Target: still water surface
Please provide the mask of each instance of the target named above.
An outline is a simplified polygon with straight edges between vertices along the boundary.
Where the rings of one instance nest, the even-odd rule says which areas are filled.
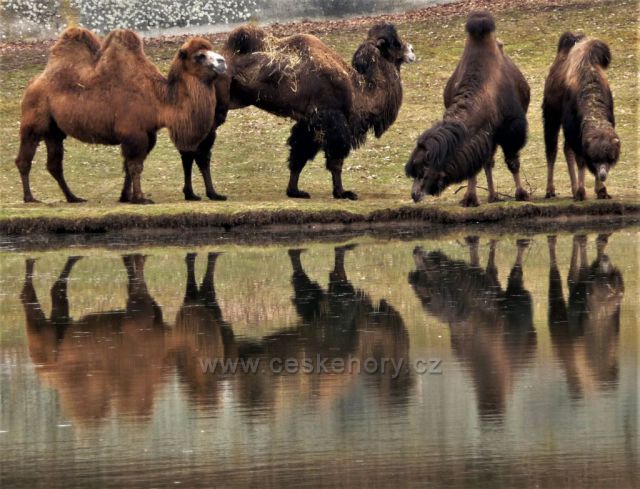
[[[0,251],[2,269],[0,299],[0,487],[160,487],[333,486],[564,487],[635,487],[638,483],[638,229],[626,229],[609,235],[455,236],[441,239],[401,240],[364,237],[338,243],[314,243],[297,246],[216,245],[191,247],[74,248],[51,251]],[[237,363],[235,373],[221,371]]]

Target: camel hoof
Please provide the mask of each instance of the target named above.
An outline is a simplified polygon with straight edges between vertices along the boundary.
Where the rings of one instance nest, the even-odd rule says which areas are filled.
[[[515,197],[516,201],[528,201],[529,199],[529,194],[523,189],[518,189],[517,191],[516,189]]]
[[[526,238],[516,239],[516,244],[517,248],[521,249],[525,249],[529,247],[531,243],[531,239]]]
[[[354,201],[359,199],[358,198],[357,194],[351,191],[343,191],[339,193],[333,193],[333,197],[337,199],[345,199]]]
[[[25,197],[24,199],[24,203],[28,203],[37,204],[43,203],[41,201],[32,197]]]
[[[85,199],[74,196],[71,197],[67,199],[68,203],[84,203],[88,201]]]
[[[185,200],[188,201],[200,201],[201,199],[201,197],[193,193],[185,193]]]
[[[610,199],[612,198],[610,194],[609,195],[606,189],[607,188],[603,188],[597,191],[597,199],[601,200],[604,199]]]
[[[478,207],[479,203],[478,199],[476,195],[472,195],[474,196],[466,196],[460,201],[460,205],[463,207]]]
[[[545,199],[555,198],[556,196],[556,194],[554,190],[549,190],[546,192]]]
[[[207,196],[210,200],[217,201],[226,201],[227,199],[227,197],[223,195],[215,193],[211,193],[213,194],[207,194]]]
[[[287,196],[291,198],[310,199],[310,194],[306,192],[299,190],[290,190],[288,189],[286,193]]]
[[[586,193],[584,188],[579,188],[576,192],[574,196],[574,200],[577,201],[584,201],[586,198]]]
[[[154,204],[154,201],[150,199],[144,198],[133,198],[131,201],[132,204],[139,204],[141,205]]]
[[[488,201],[488,203],[495,203],[502,202],[505,200],[495,195],[491,196],[489,196]]]

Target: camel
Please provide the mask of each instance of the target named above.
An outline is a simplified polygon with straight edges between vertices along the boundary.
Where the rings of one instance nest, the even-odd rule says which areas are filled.
[[[355,52],[351,67],[338,55],[315,36],[302,34],[279,39],[271,38],[259,27],[248,25],[237,28],[229,36],[224,53],[231,67],[232,74],[230,102],[232,109],[252,105],[278,116],[295,120],[288,143],[290,147],[289,163],[290,175],[286,196],[293,198],[310,198],[310,194],[298,188],[299,177],[305,165],[322,149],[326,157],[326,167],[332,173],[333,198],[357,200],[357,193],[343,189],[342,178],[343,162],[350,152],[363,144],[370,129],[379,138],[395,121],[402,101],[401,64],[415,60],[412,45],[403,42],[392,24],[380,23],[370,29],[366,39]]]
[[[464,207],[479,206],[476,192],[476,175],[484,168],[489,193],[488,202],[495,202],[500,200],[494,186],[492,173],[497,145],[502,148],[506,164],[512,175],[516,186],[515,199],[521,201],[529,199],[528,194],[522,186],[519,173],[520,167],[519,152],[526,143],[527,131],[526,113],[530,102],[530,89],[523,75],[510,58],[504,54],[502,43],[495,38],[495,19],[487,12],[474,12],[469,15],[466,25],[468,36],[461,60],[447,83],[444,93],[445,112],[442,121],[438,122],[420,136],[405,168],[407,176],[414,180],[411,194],[414,202],[419,202],[426,195],[440,195],[448,185],[468,180],[467,191],[461,202]]]
[[[224,58],[213,51],[212,45],[205,39],[193,38],[182,45],[172,62],[168,76],[164,77],[145,55],[140,37],[130,30],[117,30],[110,33],[102,42],[88,30],[72,26],[65,30],[52,48],[45,70],[30,82],[23,97],[20,133],[20,146],[16,162],[21,177],[25,202],[37,202],[31,191],[29,179],[33,158],[40,141],[44,139],[47,149],[47,169],[57,182],[69,203],[86,202],[70,190],[63,173],[63,142],[68,135],[90,144],[121,145],[124,161],[125,179],[120,201],[141,204],[152,202],[143,195],[140,182],[144,160],[155,145],[157,130],[167,126],[172,141],[182,154],[186,174],[189,167],[189,185],[185,185],[185,198],[194,197],[190,181],[190,167],[194,159],[202,172],[209,198],[224,200],[213,188],[209,168],[210,150],[215,138],[216,122],[225,119],[221,113],[216,114],[216,92],[223,93],[225,89],[216,88],[216,80],[227,71]]]
[[[612,167],[617,163],[620,153],[620,139],[615,130],[614,101],[605,72],[611,61],[610,48],[600,40],[565,32],[559,39],[557,53],[546,80],[542,105],[547,166],[547,185],[546,198],[556,197],[553,179],[553,172],[557,154],[558,134],[562,125],[564,136],[564,153],[567,162],[573,198],[579,202],[586,198],[584,186],[585,168],[595,176],[595,192],[598,199],[611,199],[604,183]],[[579,172],[576,180],[576,165]]]

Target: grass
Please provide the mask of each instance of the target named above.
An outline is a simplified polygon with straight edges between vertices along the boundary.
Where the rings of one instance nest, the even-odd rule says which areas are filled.
[[[157,146],[146,161],[142,189],[158,204],[140,207],[116,203],[122,183],[122,164],[118,147],[92,146],[70,140],[66,141],[65,174],[74,193],[90,200],[85,204],[68,205],[45,167],[46,154],[42,144],[32,171],[32,190],[44,204],[23,205],[20,178],[13,162],[18,148],[19,110],[21,96],[28,80],[43,69],[45,57],[40,62],[8,63],[13,69],[3,70],[0,91],[0,137],[5,142],[0,148],[0,229],[19,232],[38,227],[34,224],[56,219],[55,228],[82,230],[75,222],[116,217],[125,228],[130,215],[138,225],[171,225],[172,217],[191,216],[191,220],[177,219],[178,225],[221,222],[231,225],[260,215],[260,222],[270,222],[276,214],[290,216],[282,222],[313,219],[338,220],[356,216],[366,219],[379,210],[409,208],[417,217],[441,214],[463,220],[493,218],[497,215],[524,217],[542,213],[569,214],[578,208],[585,212],[624,211],[624,207],[594,201],[592,176],[587,179],[589,202],[572,207],[565,164],[561,156],[556,165],[556,189],[561,198],[544,201],[546,172],[540,108],[544,81],[559,35],[566,30],[582,31],[609,43],[614,57],[608,76],[615,96],[617,129],[622,141],[622,156],[606,183],[616,202],[636,211],[640,200],[638,180],[638,66],[637,62],[638,22],[635,1],[590,1],[550,7],[543,4],[495,12],[499,36],[509,54],[524,73],[532,89],[529,142],[521,154],[524,178],[538,212],[521,211],[529,204],[510,202],[482,206],[468,211],[456,206],[461,196],[454,184],[438,199],[430,198],[415,207],[410,200],[410,182],[404,175],[403,167],[419,134],[442,116],[442,91],[461,54],[464,42],[464,15],[427,20],[397,22],[401,35],[413,44],[420,61],[403,68],[404,102],[397,121],[379,141],[372,137],[362,149],[353,152],[345,164],[344,187],[356,191],[361,199],[355,203],[331,199],[331,178],[320,155],[303,170],[300,187],[313,195],[310,201],[290,200],[283,195],[288,177],[286,142],[292,122],[252,108],[229,112],[228,122],[220,128],[213,156],[213,175],[218,191],[229,196],[229,202],[183,202],[181,162],[164,129],[159,135]],[[348,60],[365,34],[366,26],[358,30],[330,32],[321,38]],[[499,156],[494,174],[499,192],[512,195],[514,190],[511,175]],[[146,50],[165,73],[176,46],[164,45]],[[194,177],[196,193],[205,194],[197,171]],[[481,202],[486,201],[486,192],[480,191]],[[20,56],[20,51],[4,56]]]

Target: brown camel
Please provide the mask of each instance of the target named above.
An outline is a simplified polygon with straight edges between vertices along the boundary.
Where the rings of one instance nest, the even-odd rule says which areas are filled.
[[[322,149],[326,157],[326,167],[332,174],[334,198],[355,200],[358,196],[353,192],[344,190],[341,178],[343,162],[351,150],[363,144],[370,128],[378,138],[389,128],[396,119],[402,100],[400,69],[402,63],[415,61],[412,45],[403,42],[392,24],[380,23],[371,28],[365,41],[356,49],[351,66],[313,35],[302,34],[279,39],[268,38],[266,32],[256,26],[242,26],[232,32],[227,42],[225,56],[232,67],[231,96],[231,109],[252,105],[278,116],[296,120],[288,142],[291,148],[289,159],[290,178],[286,193],[291,198],[310,198],[309,194],[298,188],[299,176],[305,165]]]
[[[93,144],[120,145],[124,159],[125,180],[120,202],[149,203],[142,193],[140,180],[144,160],[155,144],[157,130],[167,126],[172,141],[182,154],[186,173],[195,159],[203,174],[208,196],[213,199],[225,199],[214,191],[209,170],[210,149],[215,138],[216,122],[225,118],[216,113],[216,79],[227,70],[224,58],[213,52],[211,44],[202,38],[194,38],[186,42],[176,54],[166,79],[144,54],[141,38],[131,30],[112,31],[102,42],[90,31],[74,27],[65,30],[52,48],[44,71],[30,82],[23,97],[19,153],[15,161],[21,176],[25,202],[36,202],[31,192],[29,178],[33,158],[40,140],[44,139],[47,149],[47,169],[58,183],[68,202],[84,202],[69,189],[63,174],[63,142],[67,134],[81,141]],[[189,184],[185,186],[185,197],[194,197],[189,177]]]

